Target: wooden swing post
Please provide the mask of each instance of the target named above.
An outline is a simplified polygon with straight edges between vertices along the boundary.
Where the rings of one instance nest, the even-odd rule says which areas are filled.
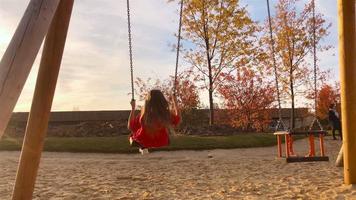
[[[338,0],[338,12],[339,56],[340,77],[341,83],[341,98],[342,120],[343,139],[344,161],[344,184],[356,184],[356,158],[355,154],[356,150],[356,92],[356,56],[355,47],[356,43],[355,26],[355,0]]]
[[[45,137],[46,135],[50,113],[60,67],[68,29],[71,14],[74,0],[61,0],[55,15],[52,21],[51,26],[46,38],[43,50],[40,67],[37,79],[35,91],[27,126],[19,165],[12,200],[23,200],[32,199],[37,173],[39,165]],[[47,0],[43,2],[51,2],[54,0]]]
[[[48,31],[51,22],[59,2],[59,0],[53,0],[49,1],[43,0],[31,0],[19,24],[11,41],[0,62],[0,139],[3,135],[24,85],[40,48],[43,40]]]

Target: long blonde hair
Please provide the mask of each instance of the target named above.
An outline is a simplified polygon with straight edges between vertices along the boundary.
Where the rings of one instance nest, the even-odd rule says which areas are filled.
[[[144,126],[152,130],[153,129],[160,128],[156,125],[168,127],[170,123],[170,111],[168,102],[161,91],[156,89],[154,89],[149,92],[146,98],[144,107],[143,107],[141,115],[141,121]]]

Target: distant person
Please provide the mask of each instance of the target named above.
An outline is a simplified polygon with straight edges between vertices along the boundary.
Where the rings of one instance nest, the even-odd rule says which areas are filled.
[[[336,106],[335,104],[331,104],[329,107],[329,121],[332,126],[332,132],[334,141],[335,140],[337,139],[335,135],[336,130],[337,130],[340,136],[340,137],[342,141],[342,131],[340,118],[339,114],[336,110]]]
[[[165,146],[169,145],[169,141],[168,128],[172,126],[176,126],[180,121],[180,113],[177,104],[176,97],[174,97],[172,102],[173,106],[172,112],[170,111],[169,104],[163,94],[160,90],[151,90],[147,95],[144,106],[141,110],[141,113],[137,116],[135,116],[135,110],[136,104],[134,100],[130,102],[131,106],[131,111],[128,122],[128,129],[132,132],[129,138],[130,144],[132,146],[138,146],[141,153],[144,154],[148,153],[148,148],[156,148]]]

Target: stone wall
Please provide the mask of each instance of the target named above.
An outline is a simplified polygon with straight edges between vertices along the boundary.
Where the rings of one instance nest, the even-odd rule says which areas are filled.
[[[108,136],[125,135],[130,133],[127,129],[127,120],[129,115],[129,111],[77,111],[73,112],[51,112],[50,119],[48,127],[48,136],[70,136],[74,137],[93,136]],[[6,134],[12,136],[23,136],[26,126],[28,115],[28,113],[13,113],[12,117],[5,133]]]
[[[50,120],[48,128],[48,136],[73,137],[98,136],[109,136],[126,135],[130,133],[127,129],[127,121],[130,111],[126,110],[122,111],[85,111],[63,112],[52,112],[50,116]],[[179,132],[184,134],[207,135],[215,135],[234,134],[239,133],[239,130],[226,126],[218,126],[212,128],[208,126],[209,118],[209,110],[203,109],[199,109],[191,112],[182,114],[182,122],[178,130]],[[10,136],[23,136],[25,131],[28,115],[28,113],[13,113],[11,120],[5,133]],[[297,121],[303,121],[299,126],[306,126],[304,118],[298,118]],[[216,113],[228,113],[223,110],[217,110]]]

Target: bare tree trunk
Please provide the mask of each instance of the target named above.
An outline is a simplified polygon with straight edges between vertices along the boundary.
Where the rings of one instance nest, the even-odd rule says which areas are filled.
[[[292,102],[291,117],[291,129],[293,130],[295,127],[295,103],[294,90],[292,85],[292,96],[291,94]]]
[[[209,69],[209,103],[210,113],[209,124],[210,126],[214,125],[214,110],[213,93],[213,88],[212,71],[210,61],[208,65]]]
[[[293,70],[291,65],[290,72],[290,84],[291,100],[291,114],[290,125],[290,129],[292,129],[292,131],[295,127],[295,96],[294,92],[293,75]]]
[[[204,31],[205,39],[207,62],[208,66],[208,70],[209,74],[208,73],[209,83],[209,103],[210,113],[209,124],[210,126],[214,125],[214,111],[213,92],[214,88],[213,87],[213,80],[212,69],[210,53],[210,48],[208,30],[208,25],[206,20],[204,19],[206,18],[205,11],[205,1],[203,1],[203,7],[204,7],[202,15],[203,15],[204,27],[203,26]]]

